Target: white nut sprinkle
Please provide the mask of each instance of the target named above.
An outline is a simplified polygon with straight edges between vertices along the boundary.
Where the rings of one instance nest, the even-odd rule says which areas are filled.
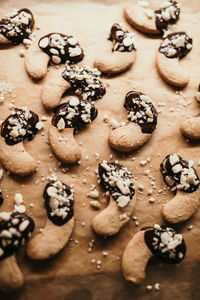
[[[46,48],[48,46],[49,42],[49,41],[48,37],[43,38],[40,42],[39,45],[41,48]]]
[[[26,230],[30,223],[29,220],[24,220],[19,226],[19,230],[22,232]]]
[[[18,193],[16,193],[14,198],[16,205],[19,205],[23,203],[23,198],[22,194]]]

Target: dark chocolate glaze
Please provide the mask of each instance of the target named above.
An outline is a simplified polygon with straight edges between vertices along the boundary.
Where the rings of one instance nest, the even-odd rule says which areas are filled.
[[[166,180],[166,176],[167,176],[174,180],[174,184],[171,186],[169,187],[173,188],[177,188],[175,187],[180,184],[181,172],[181,171],[175,174],[174,173],[172,170],[172,167],[170,163],[169,158],[171,154],[170,154],[165,157],[160,166],[160,169],[163,176],[163,178],[166,184],[168,185],[167,181]],[[189,166],[188,162],[178,155],[179,159],[178,165],[179,164],[184,168],[189,168]],[[183,191],[190,193],[195,191],[198,189],[199,185],[190,184],[190,188],[186,190],[183,189]],[[192,168],[194,171],[197,177],[197,179],[199,182],[199,178],[194,168]]]
[[[157,10],[156,9],[154,13],[155,15],[155,21],[157,29],[163,34],[165,29],[166,30],[167,30],[169,25],[172,25],[176,23],[179,18],[180,13],[180,9],[181,8],[177,7],[177,1],[168,1],[172,3],[174,8],[175,8],[175,18],[172,18],[172,17],[167,21],[162,18],[161,13],[164,11],[166,11],[166,8],[162,8]]]
[[[35,136],[38,130],[36,127],[35,127],[39,120],[39,118],[37,114],[30,110],[30,113],[33,115],[27,120],[25,120],[25,112],[21,109],[15,108],[14,110],[14,114],[9,115],[3,123],[1,129],[1,136],[5,138],[5,140],[8,145],[13,145],[22,142],[22,141],[27,138],[30,142],[30,140],[34,139]],[[9,124],[9,120],[10,118],[15,119],[17,119],[23,129],[26,130],[26,134],[24,136],[20,135],[16,137],[16,140],[13,140],[13,138],[10,134],[11,131],[14,126]]]
[[[130,52],[134,50],[135,50],[135,48],[133,44],[127,47],[126,45],[125,47],[123,42],[129,32],[128,31],[123,29],[120,25],[121,24],[115,23],[111,28],[110,34],[108,39],[111,41],[114,41],[114,44],[118,43],[117,49],[115,51],[113,48],[113,51],[126,52]],[[122,31],[123,33],[123,35],[118,36],[117,33],[118,31]]]
[[[56,128],[58,123],[61,118],[65,121],[65,128],[74,128],[75,130],[79,130],[88,124],[84,122],[81,117],[82,115],[87,113],[85,109],[85,106],[88,102],[91,106],[90,117],[90,121],[92,121],[97,117],[98,111],[92,103],[85,101],[79,100],[79,105],[77,106],[77,110],[75,115],[71,120],[67,119],[66,118],[69,112],[69,108],[75,109],[74,108],[74,107],[69,104],[69,102],[64,103],[60,105],[55,109],[54,110],[55,113],[52,119],[52,123]]]
[[[39,40],[38,45],[42,51],[43,51],[47,54],[52,58],[53,55],[50,51],[51,48],[56,49],[59,53],[59,55],[58,55],[61,59],[61,63],[65,63],[67,60],[69,64],[81,62],[80,61],[83,59],[84,55],[83,49],[80,46],[78,42],[76,45],[71,45],[68,43],[68,39],[71,38],[73,38],[73,36],[68,36],[60,33],[52,32],[54,33],[50,33],[44,36]],[[60,48],[55,46],[53,47],[52,47],[48,44],[49,45],[45,48],[40,47],[40,41],[46,37],[50,40],[51,40],[51,35],[53,34],[59,34],[65,41],[64,52],[66,53],[61,53],[61,49]],[[76,56],[72,57],[69,56],[69,48],[76,48],[74,47],[79,46],[81,49],[81,54]]]
[[[74,214],[74,210],[73,208],[74,204],[74,200],[70,200],[69,202],[71,202],[67,206],[69,209],[67,216],[63,219],[62,217],[56,216],[52,216],[51,213],[53,211],[50,205],[50,197],[47,192],[48,187],[53,186],[54,180],[46,185],[43,193],[43,197],[45,202],[45,206],[47,211],[47,215],[48,217],[55,225],[60,226],[64,225],[66,223],[72,218]],[[70,187],[62,182],[63,187],[64,191],[62,192],[66,192],[66,193],[69,197],[72,193]],[[62,208],[66,206],[66,204],[62,204],[64,205],[59,205],[59,208]],[[62,194],[63,196],[63,193]]]
[[[108,180],[109,178],[109,174],[102,166],[100,162],[98,169],[98,171],[100,179],[100,183],[104,189],[110,193],[115,201],[117,200],[119,196],[113,196],[114,193],[118,193],[121,195],[123,194],[117,186],[112,186],[103,178],[103,174]],[[116,171],[121,170],[119,169],[124,169],[120,164],[116,163],[107,163],[109,166],[114,167]],[[129,197],[130,195],[130,199],[132,199],[135,193],[135,188],[133,183],[131,183],[129,187],[130,192]],[[125,172],[123,178],[129,179],[133,180],[132,174],[128,172]]]
[[[4,253],[0,258],[1,259],[5,258],[12,255],[22,244],[24,241],[28,240],[29,234],[29,233],[33,232],[34,228],[34,222],[32,218],[27,215],[23,213],[13,212],[15,213],[12,213],[8,221],[4,221],[4,220],[0,221],[0,248],[3,249]],[[15,233],[12,233],[11,237],[5,237],[1,236],[3,230],[10,231],[12,227],[15,231]],[[30,221],[29,222],[29,225],[27,227],[24,231],[19,231],[19,227],[21,223],[26,220]],[[18,224],[11,223],[14,219],[18,219]]]
[[[0,191],[0,205],[2,205],[4,200],[1,189]]]
[[[181,47],[175,48],[175,46],[171,44],[169,47],[163,46],[163,42],[161,44],[159,50],[162,53],[167,57],[170,58],[178,58],[180,59],[184,57],[190,52],[192,48],[190,49],[189,49],[185,46],[188,44],[192,44],[192,39],[188,37],[188,35],[184,32],[175,32],[168,35],[167,36],[163,41],[164,41],[167,39],[170,41],[171,41],[176,37],[181,36],[185,36],[187,38],[187,42],[185,43],[184,47]],[[171,48],[176,50],[176,54],[174,55],[169,57],[168,54],[168,49],[170,49]]]
[[[155,249],[155,246],[152,244],[156,241],[153,239],[158,239],[158,244],[159,246],[161,242],[162,243],[159,233],[162,233],[166,231],[166,228],[164,227],[161,228],[161,230],[158,230],[153,227],[151,228],[150,228],[141,229],[145,231],[145,232],[144,236],[146,244],[154,255],[169,263],[176,264],[181,262],[185,256],[186,252],[186,247],[184,239],[182,237],[182,243],[175,247],[175,248],[173,252],[168,250],[169,251],[163,252],[161,251],[162,247],[160,248]],[[174,229],[168,227],[168,230],[173,233],[173,236],[177,233],[173,230]],[[179,255],[181,252],[181,258]]]
[[[104,85],[100,79],[99,76],[97,76],[91,71],[84,69],[81,71],[76,71],[76,67],[72,67],[71,69],[70,67],[70,72],[68,73],[67,69],[62,73],[62,77],[68,82],[70,83],[71,87],[77,91],[78,91],[78,94],[85,94],[89,92],[89,94],[86,100],[95,101],[102,98],[106,92],[106,89]],[[93,84],[88,84],[86,78],[81,79],[83,80],[79,80],[75,77],[78,75],[83,75],[86,74],[92,77]],[[71,76],[72,73],[74,73],[74,76]]]
[[[13,17],[9,18],[3,18],[0,22],[0,33],[15,45],[19,44],[19,43],[23,42],[23,39],[28,38],[29,38],[30,33],[26,32],[27,29],[32,30],[32,29],[34,25],[34,18],[32,12],[28,9],[25,8],[18,10],[17,14]],[[31,15],[31,19],[29,19],[29,23],[26,25],[27,24],[23,24],[19,27],[19,32],[18,32],[15,30],[14,29],[15,33],[13,37],[8,34],[10,30],[9,30],[5,27],[11,23],[9,19],[12,19],[21,13],[21,12],[25,12]]]
[[[133,100],[137,99],[139,102],[143,102],[142,101],[140,98],[141,95],[145,95],[141,93],[135,91],[131,91],[129,92],[128,92],[125,98],[124,106],[129,112],[132,111],[133,111],[135,115],[138,112],[145,112],[145,108],[139,103],[140,104],[133,103]],[[153,104],[152,103],[148,103],[148,105],[153,115],[153,121],[148,123],[147,122],[143,117],[135,120],[131,122],[133,122],[137,123],[140,126],[143,133],[151,133],[155,130],[157,123],[157,112]],[[139,120],[141,120],[145,121],[143,123],[139,123]]]

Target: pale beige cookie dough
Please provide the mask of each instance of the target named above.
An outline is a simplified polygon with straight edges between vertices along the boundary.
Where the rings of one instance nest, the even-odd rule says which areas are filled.
[[[135,234],[126,247],[122,257],[122,271],[124,276],[126,280],[130,281],[136,284],[141,284],[144,280],[146,276],[146,267],[148,262],[153,255],[149,248],[147,246],[144,239],[144,235],[145,231],[139,231],[139,232]]]
[[[55,126],[51,125],[50,124],[49,131],[49,141],[52,149],[55,154],[62,162],[70,164],[75,163],[80,160],[81,156],[81,151],[80,147],[75,140],[74,135],[74,129],[72,128],[68,128],[62,129],[60,132]]]
[[[48,218],[45,226],[41,233],[37,235],[31,240],[30,241],[27,246],[27,254],[31,259],[36,260],[45,260],[51,258],[61,251],[64,248],[68,241],[71,235],[73,227],[74,227],[74,216],[70,221],[65,224],[61,226],[54,225]]]
[[[188,138],[192,140],[199,140],[200,138],[200,119],[198,114],[196,117],[192,117],[186,120],[182,121],[180,125],[180,129],[183,135]]]
[[[132,4],[124,8],[124,16],[128,23],[138,30],[144,33],[151,34],[158,34],[160,33],[156,26],[155,22],[154,11],[148,8],[145,8],[139,5]]]
[[[0,290],[7,291],[7,292],[13,290],[18,289],[22,287],[24,283],[24,277],[17,263],[15,254],[13,255],[8,257],[2,260],[0,260],[0,270],[1,268],[0,277]]]

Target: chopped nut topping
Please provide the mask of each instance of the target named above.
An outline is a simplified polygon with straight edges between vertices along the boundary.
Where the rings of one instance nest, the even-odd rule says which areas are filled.
[[[5,139],[6,143],[9,145],[13,145],[22,142],[26,137],[29,141],[33,139],[34,139],[38,129],[36,127],[37,122],[38,123],[39,119],[37,114],[30,110],[26,107],[22,107],[21,109],[16,108],[12,110],[12,112],[3,123],[2,126],[1,130],[1,134]]]
[[[160,9],[156,10],[155,11],[156,25],[157,29],[161,31],[161,33],[163,33],[168,30],[168,26],[176,23],[179,17],[180,13],[180,4],[175,1],[171,0],[170,1],[166,1],[162,3],[161,2]]]
[[[102,98],[106,91],[105,87],[101,80],[100,76],[101,74],[96,68],[92,68],[88,66],[84,68],[82,67],[77,66],[73,67],[67,66],[65,70],[62,75],[65,80],[69,82],[72,88],[75,89],[75,93],[80,96],[83,100],[89,100],[94,101],[99,99]]]
[[[53,181],[47,184],[44,191],[45,206],[46,206],[48,217],[54,224],[59,225],[59,226],[64,224],[68,221],[73,217],[73,211],[74,199],[73,190],[68,186],[62,182],[57,180],[58,181]]]
[[[122,208],[128,205],[135,193],[134,182],[131,172],[126,169],[128,168],[123,167],[119,164],[117,162],[113,163],[108,163],[108,162],[104,160],[99,165],[99,170],[100,182],[104,188],[108,191],[116,202],[117,202],[118,206]]]
[[[151,98],[139,92],[131,91],[129,92],[128,92],[125,98],[125,100],[124,107],[127,109],[128,113],[128,117],[131,121],[136,123],[140,126],[143,133],[152,133],[154,130],[157,124],[157,112],[152,102]]]
[[[184,240],[181,234],[177,234],[172,228],[168,227],[164,228],[160,226],[157,223],[153,226],[155,227],[145,228],[141,230],[145,230],[145,241],[148,246],[154,255],[158,256],[164,260],[170,263],[178,263],[184,258],[186,250],[186,248]]]
[[[56,108],[56,112],[52,119],[52,124],[56,127],[61,131],[65,128],[75,128],[73,129],[78,130],[80,129],[87,124],[92,122],[96,117],[98,112],[94,105],[92,103],[85,101],[80,100],[77,98],[72,98],[66,103],[62,104]]]
[[[121,24],[115,23],[111,28],[110,37],[109,35],[109,40],[113,41],[114,43],[113,51],[125,52],[130,52],[137,49],[137,44],[136,42],[134,33],[132,33],[128,32],[123,24]]]
[[[65,35],[58,33],[50,33],[39,40],[38,44],[42,51],[43,51],[48,54],[51,58],[52,63],[57,64],[64,63],[68,60],[68,63],[76,63],[82,60],[84,56],[84,55],[83,51],[78,42],[74,37]]]
[[[31,33],[34,24],[34,20],[33,15],[30,10],[26,9],[23,9],[19,10],[15,10],[2,19],[1,18],[0,25],[0,34],[1,34],[9,40],[15,45],[21,43],[24,39],[28,38]]]
[[[181,59],[182,58],[188,54],[192,48],[192,39],[189,35],[184,32],[176,32],[168,35],[167,36],[163,41],[160,46],[159,51],[169,58],[177,58],[177,57]]]
[[[6,258],[7,257],[11,255],[22,245],[25,240],[27,240],[34,228],[34,223],[32,219],[28,216],[25,214],[16,212],[14,213],[10,213],[2,212],[1,214],[7,215],[6,216],[6,218],[2,218],[0,222],[0,259]]]
[[[199,184],[199,179],[197,174],[194,168],[188,162],[184,160],[179,156],[175,154],[169,154],[171,155],[167,155],[161,164],[161,171],[164,179],[166,183],[171,189],[173,191],[177,190],[182,190],[189,193],[194,191],[198,188]]]

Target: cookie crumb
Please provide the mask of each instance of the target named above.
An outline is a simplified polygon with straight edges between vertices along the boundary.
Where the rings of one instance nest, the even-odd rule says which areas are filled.
[[[191,224],[188,228],[188,230],[192,230],[194,226],[192,225]]]
[[[155,283],[154,285],[154,289],[157,291],[161,290],[160,289],[160,283]]]
[[[148,291],[152,290],[153,288],[153,286],[151,285],[147,285],[146,288]]]

